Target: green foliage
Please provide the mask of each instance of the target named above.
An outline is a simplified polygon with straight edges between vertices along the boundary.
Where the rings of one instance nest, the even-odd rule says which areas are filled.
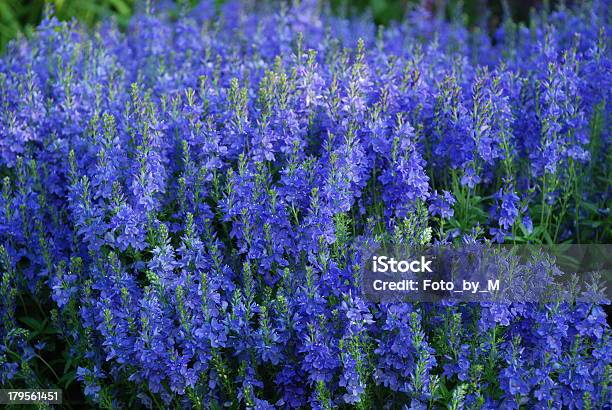
[[[21,34],[28,35],[40,21],[46,7],[54,7],[57,17],[63,20],[69,20],[74,18],[87,24],[91,25],[111,15],[115,17],[120,25],[126,25],[134,10],[135,0],[32,0],[28,1],[18,0],[1,0],[0,5],[0,49],[3,49],[7,42]]]
[[[76,19],[90,26],[113,15],[120,26],[125,27],[138,5],[156,1],[153,0],[0,0],[0,51],[2,51],[8,42],[19,35],[29,35],[40,21],[46,7],[54,7],[57,17],[63,20]],[[417,0],[321,0],[322,3],[328,3],[335,12],[345,15],[369,13],[377,24],[385,25],[394,20],[398,20],[414,5],[421,2]],[[452,0],[446,1],[431,0],[422,2],[429,7],[450,17],[463,17],[472,27],[486,19],[490,25],[496,25],[501,19],[503,2],[487,0]],[[535,0],[509,0],[510,10],[516,19],[523,20],[527,18],[529,9],[542,2]],[[188,8],[197,4],[198,0],[171,0]],[[494,11],[492,16],[482,14],[487,5]],[[227,0],[214,0],[218,6]]]

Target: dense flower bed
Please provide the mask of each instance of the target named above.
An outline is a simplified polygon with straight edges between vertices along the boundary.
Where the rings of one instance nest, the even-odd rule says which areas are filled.
[[[234,408],[441,408],[605,408],[612,400],[609,387],[612,357],[609,327],[603,305],[579,303],[445,304],[408,303],[372,304],[360,295],[360,269],[363,245],[388,238],[401,243],[476,241],[549,243],[560,242],[609,242],[611,61],[608,47],[609,9],[606,1],[585,2],[577,8],[533,15],[528,28],[506,20],[494,34],[466,28],[458,17],[445,22],[420,9],[387,28],[378,30],[365,19],[340,20],[308,0],[296,6],[254,9],[231,2],[218,11],[208,2],[174,20],[163,13],[142,13],[123,34],[108,22],[92,32],[46,17],[31,39],[14,42],[0,61],[0,171],[3,177],[0,199],[0,385],[34,387],[66,386],[75,378],[92,404],[106,408],[211,408],[227,406]],[[46,365],[58,375],[48,377],[41,360],[59,352],[63,358]],[[532,269],[551,269],[544,261]]]

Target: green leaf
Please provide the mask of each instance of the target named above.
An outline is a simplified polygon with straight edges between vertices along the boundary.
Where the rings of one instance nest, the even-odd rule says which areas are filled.
[[[37,319],[30,317],[22,317],[18,319],[30,328],[36,331],[42,330],[45,326],[44,321],[42,322]]]
[[[116,9],[118,13],[124,16],[128,16],[130,15],[132,11],[129,5],[125,2],[122,0],[109,0],[110,4]]]
[[[70,372],[63,374],[58,383],[62,388],[67,389],[76,379],[76,371],[70,371]]]
[[[543,234],[546,244],[551,245],[554,243],[548,231],[544,229]]]

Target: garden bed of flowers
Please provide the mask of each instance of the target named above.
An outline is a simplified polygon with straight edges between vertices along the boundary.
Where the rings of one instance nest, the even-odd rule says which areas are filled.
[[[358,408],[481,408],[611,408],[612,345],[605,304],[561,301],[548,303],[371,303],[361,293],[361,267],[367,245],[387,241],[401,244],[468,243],[610,243],[610,94],[612,90],[609,1],[583,1],[574,7],[533,13],[527,26],[506,18],[494,32],[464,25],[459,9],[444,18],[417,7],[401,21],[379,29],[367,17],[338,18],[315,1],[304,0],[289,6],[227,2],[221,7],[206,1],[188,12],[148,10],[135,16],[125,32],[109,21],[92,30],[47,16],[30,38],[12,42],[0,59],[0,384],[4,388],[62,388],[67,406],[102,408]],[[552,265],[543,259],[530,267],[546,275]]]

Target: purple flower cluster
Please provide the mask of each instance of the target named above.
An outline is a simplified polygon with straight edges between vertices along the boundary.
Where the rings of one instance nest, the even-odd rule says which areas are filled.
[[[599,304],[438,305],[411,303],[373,304],[361,297],[362,246],[391,231],[405,241],[430,241],[433,228],[449,221],[459,234],[470,234],[484,223],[488,240],[504,241],[522,227],[531,236],[534,216],[567,236],[577,235],[569,197],[576,192],[576,171],[597,173],[603,163],[590,155],[593,128],[599,129],[598,147],[609,148],[606,131],[612,79],[606,1],[595,0],[577,8],[533,15],[530,29],[507,20],[491,38],[456,21],[446,22],[420,7],[381,31],[365,19],[340,19],[314,1],[307,0],[274,10],[227,2],[216,12],[212,0],[175,19],[150,12],[135,16],[125,34],[108,21],[92,32],[48,15],[30,38],[13,42],[0,60],[0,305],[0,385],[16,379],[20,371],[16,351],[27,361],[36,353],[14,329],[18,293],[25,293],[57,311],[54,321],[78,362],[77,376],[88,399],[117,407],[180,408],[226,406],[237,408],[376,408],[391,400],[415,408],[607,408],[612,399],[609,389],[612,349],[606,314]],[[424,214],[425,224],[413,227],[414,216]],[[554,220],[554,206],[565,212]]]

